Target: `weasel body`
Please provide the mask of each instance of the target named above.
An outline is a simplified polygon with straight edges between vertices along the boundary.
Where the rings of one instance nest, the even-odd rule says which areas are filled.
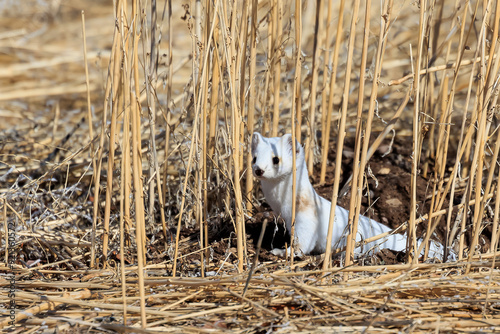
[[[256,132],[252,137],[252,167],[253,175],[261,181],[261,186],[266,199],[275,213],[279,215],[285,220],[287,229],[291,232],[292,212],[293,156],[292,137],[289,133],[281,137],[267,138]],[[328,230],[331,202],[318,195],[309,180],[303,147],[297,142],[296,149],[296,201],[295,234],[299,250],[304,254],[308,254],[312,252],[323,253],[326,249],[326,242]],[[406,237],[400,234],[392,234],[382,240],[374,241],[355,249],[355,254],[372,253],[380,249],[388,248],[397,251],[406,250]],[[344,247],[346,242],[348,219],[348,211],[336,205],[332,239],[332,245],[336,247]],[[360,241],[392,230],[390,228],[360,214],[356,241]],[[429,257],[434,257],[442,253],[441,245],[431,242]],[[281,256],[285,255],[285,249],[273,249],[271,253]]]

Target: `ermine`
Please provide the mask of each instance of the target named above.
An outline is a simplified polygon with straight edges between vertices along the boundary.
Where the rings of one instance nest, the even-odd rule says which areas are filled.
[[[293,156],[292,137],[289,133],[281,137],[265,138],[259,133],[255,132],[252,137],[251,149],[253,158],[252,165],[253,175],[261,181],[261,186],[266,199],[274,212],[285,220],[287,230],[291,232],[292,212]],[[323,253],[326,249],[326,242],[328,230],[331,202],[317,194],[309,179],[303,147],[297,142],[296,147],[296,207],[295,226],[296,246],[297,254]],[[399,234],[392,234],[383,239],[368,243],[355,249],[356,256],[366,253],[373,254],[378,250],[386,248],[396,251],[406,250],[406,236]],[[348,211],[340,206],[336,206],[333,229],[332,242],[333,247],[344,247],[346,242],[348,219]],[[356,238],[357,242],[392,230],[388,227],[360,214]],[[441,244],[430,242],[429,257],[437,257],[443,253]],[[272,249],[273,254],[280,256],[285,256],[285,249]]]

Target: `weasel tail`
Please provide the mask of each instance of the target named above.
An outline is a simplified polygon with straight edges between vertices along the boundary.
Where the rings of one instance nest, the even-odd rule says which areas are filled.
[[[292,154],[296,154],[296,200],[295,233],[299,254],[321,253],[325,252],[331,202],[318,195],[309,180],[303,147],[297,142],[295,153],[292,147],[292,137],[289,133],[281,137],[267,138],[256,132],[252,137],[251,149],[253,158],[252,165],[252,171],[254,176],[261,181],[261,186],[266,199],[273,211],[285,220],[287,230],[291,232],[292,206],[292,182],[293,158]],[[406,236],[399,234],[391,234],[385,238],[362,246],[355,249],[355,255],[370,254],[382,249],[387,248],[397,251],[406,250]],[[346,242],[348,219],[348,211],[337,205],[331,243],[335,247],[344,247]],[[357,242],[392,230],[388,227],[364,216],[359,216]],[[429,257],[439,257],[443,252],[443,247],[438,243],[430,242]],[[273,249],[272,253],[281,256],[285,254],[285,249]]]

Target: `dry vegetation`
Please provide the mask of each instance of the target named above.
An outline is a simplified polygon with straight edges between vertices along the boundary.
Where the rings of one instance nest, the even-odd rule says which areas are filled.
[[[4,1],[0,1],[0,123],[1,311],[0,327],[15,332],[140,332],[144,331],[197,332],[341,332],[459,332],[494,331],[500,329],[500,292],[498,226],[500,210],[498,156],[500,145],[498,110],[500,4],[495,0],[473,1],[302,1],[137,1]],[[416,243],[410,243],[407,254],[382,253],[361,263],[332,253],[296,259],[278,259],[257,241],[262,225],[274,222],[249,171],[248,141],[253,130],[271,136],[292,132],[305,146],[312,179],[320,192],[355,213],[370,207],[368,214],[415,237],[437,237],[458,255],[443,263],[415,257]],[[9,316],[15,299],[15,326]],[[354,246],[349,242],[346,253],[351,254]]]

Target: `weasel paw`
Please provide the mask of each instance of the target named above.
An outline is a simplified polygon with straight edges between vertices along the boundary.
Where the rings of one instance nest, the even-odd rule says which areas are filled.
[[[284,257],[285,255],[285,251],[287,250],[283,249],[273,248],[275,249],[271,250],[271,253],[276,256],[280,257]]]
[[[271,252],[272,254],[277,256],[280,257],[285,257],[287,251],[289,255],[290,253],[290,248],[286,249],[282,249],[274,248]],[[296,250],[294,256],[297,257],[302,258],[304,257],[304,253],[300,250]]]

